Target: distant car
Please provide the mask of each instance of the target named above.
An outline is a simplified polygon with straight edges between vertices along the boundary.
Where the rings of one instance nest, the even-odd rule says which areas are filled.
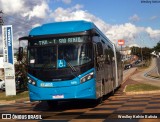
[[[6,91],[5,90],[5,81],[1,79],[0,80],[0,90]],[[19,89],[19,82],[20,81],[16,80],[16,89]]]
[[[134,62],[134,64],[138,64],[142,61],[140,60],[138,60]]]
[[[4,80],[0,79],[0,88],[1,90],[5,90],[5,84]]]
[[[124,66],[124,70],[129,69],[132,67],[132,64],[127,64]]]

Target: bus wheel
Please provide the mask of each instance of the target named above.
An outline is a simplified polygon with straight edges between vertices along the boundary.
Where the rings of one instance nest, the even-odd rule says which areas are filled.
[[[48,100],[47,102],[48,106],[50,109],[55,108],[57,107],[58,103],[58,101],[56,101]]]
[[[103,96],[98,99],[98,104],[104,103],[103,102]]]
[[[112,86],[111,96],[113,96],[115,92],[114,84],[114,80]]]

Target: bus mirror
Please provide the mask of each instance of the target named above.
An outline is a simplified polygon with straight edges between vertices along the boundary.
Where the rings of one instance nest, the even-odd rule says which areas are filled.
[[[103,47],[101,42],[98,42],[97,45],[97,49],[99,57],[101,55],[103,55]]]
[[[23,47],[19,47],[18,54],[18,61],[21,61],[23,58]]]

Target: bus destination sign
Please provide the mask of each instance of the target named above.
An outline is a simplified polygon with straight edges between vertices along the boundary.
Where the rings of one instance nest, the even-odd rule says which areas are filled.
[[[87,41],[85,40],[87,39],[83,36],[81,37],[72,37],[58,38],[48,39],[44,40],[40,40],[30,41],[31,46],[42,45],[56,44],[60,44],[73,43],[79,43]]]

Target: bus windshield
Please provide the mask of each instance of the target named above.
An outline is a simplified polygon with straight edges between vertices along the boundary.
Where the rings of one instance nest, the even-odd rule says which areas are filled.
[[[48,46],[39,46],[29,47],[28,50],[28,55],[29,61],[28,63],[30,67],[45,68],[65,68],[69,67],[69,63],[72,66],[78,66],[91,62],[93,59],[93,51],[92,44],[90,43],[80,43],[76,44],[70,43],[72,44],[67,43],[69,44],[64,44]]]

